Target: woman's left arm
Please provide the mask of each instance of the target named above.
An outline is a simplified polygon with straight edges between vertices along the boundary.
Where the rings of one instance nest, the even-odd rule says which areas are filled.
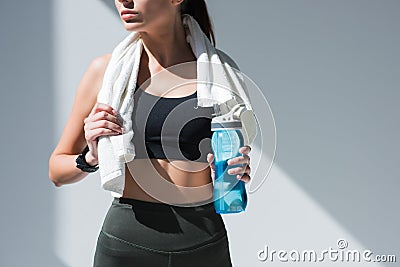
[[[244,146],[239,149],[239,153],[244,154],[241,156],[235,157],[231,159],[228,160],[228,165],[244,164],[243,165],[243,166],[232,168],[228,170],[228,174],[236,174],[236,177],[241,180],[245,182],[249,182],[251,178],[250,175],[250,158],[248,154],[250,153],[251,149],[250,145],[245,145],[247,146]],[[214,162],[214,154],[210,153],[207,156],[207,160],[210,165],[211,170],[211,174],[213,181],[215,178],[215,166],[213,160]]]

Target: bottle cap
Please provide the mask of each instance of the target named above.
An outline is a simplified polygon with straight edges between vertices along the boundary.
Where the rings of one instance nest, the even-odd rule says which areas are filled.
[[[214,116],[211,122],[211,131],[214,131],[224,129],[242,129],[242,124],[240,116],[245,110],[246,112],[246,107],[244,103],[239,104],[235,99],[231,99],[221,104],[214,104],[214,109],[215,111]]]

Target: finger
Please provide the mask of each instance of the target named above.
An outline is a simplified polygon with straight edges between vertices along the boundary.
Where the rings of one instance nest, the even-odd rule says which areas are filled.
[[[207,156],[207,160],[212,170],[215,171],[215,166],[213,162],[214,160],[214,155],[212,153],[208,153]]]
[[[248,155],[244,154],[244,155],[236,157],[233,158],[228,160],[228,165],[234,165],[243,163],[248,164],[250,163],[250,157]]]
[[[95,122],[101,120],[107,120],[117,125],[121,128],[123,128],[122,125],[122,123],[118,120],[116,116],[112,115],[109,113],[105,111],[100,111],[95,114],[88,117],[84,119],[84,121],[85,125],[89,123],[90,122]],[[89,128],[90,129],[94,127]]]
[[[249,165],[246,165],[242,167],[237,167],[239,168],[238,171],[237,175],[238,174],[248,173],[246,174],[250,175],[251,171],[251,169]]]
[[[107,120],[97,120],[99,121],[95,121],[90,124],[86,124],[84,127],[85,131],[93,130],[98,128],[102,128],[112,130],[119,133],[123,133],[123,130],[121,126],[119,126],[119,125]]]
[[[244,154],[249,154],[251,150],[251,147],[249,145],[245,145],[247,146],[244,146],[239,149],[239,153]]]
[[[207,159],[208,163],[212,163],[214,159],[214,155],[212,153],[208,153],[207,155]]]
[[[85,133],[85,139],[89,141],[95,141],[97,137],[107,135],[117,135],[121,134],[110,129],[102,128],[98,128],[93,130],[92,130]]]
[[[111,121],[121,126],[122,126],[122,122],[119,120],[117,116],[109,113],[110,112],[104,111],[100,111],[98,112],[92,116],[93,120],[93,121],[98,120],[104,119],[107,120]]]
[[[246,169],[245,171],[249,176],[251,173],[251,169],[250,165],[246,165]]]
[[[228,174],[232,174],[230,175],[237,174],[241,174],[245,173],[250,174],[250,168],[247,164],[246,166],[240,167],[231,168],[228,170]]]
[[[118,114],[117,110],[116,110],[109,105],[104,103],[96,102],[96,103],[92,109],[89,115],[90,116],[95,114],[100,111],[106,111],[111,114],[115,114],[114,115]]]
[[[241,180],[246,183],[248,183],[251,179],[251,177],[246,173],[242,175],[239,175],[239,174],[235,177],[240,180]]]

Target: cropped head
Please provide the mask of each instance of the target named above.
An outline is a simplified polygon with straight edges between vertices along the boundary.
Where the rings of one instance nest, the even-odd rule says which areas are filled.
[[[206,4],[204,0],[115,0],[115,5],[126,30],[128,31],[149,32],[158,32],[162,33],[169,30],[169,28],[178,25],[176,22],[180,23],[182,14],[188,14],[194,17],[199,24],[201,28],[211,42],[215,47],[215,38],[211,21],[208,12]]]

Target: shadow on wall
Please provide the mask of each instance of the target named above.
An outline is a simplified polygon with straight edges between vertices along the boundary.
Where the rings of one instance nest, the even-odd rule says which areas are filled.
[[[49,140],[53,140],[53,111],[52,34],[52,1],[48,0],[24,2],[22,9],[12,1],[0,1],[0,76],[1,84],[0,111],[2,115],[1,152],[1,177],[2,187],[0,196],[2,213],[0,224],[0,232],[2,241],[0,247],[0,266],[26,266],[59,267],[66,266],[55,256],[54,249],[54,186],[48,178],[48,160],[53,147]]]
[[[257,32],[257,42],[252,43],[252,53],[243,53],[242,42],[219,40],[220,44],[226,41],[226,46],[238,60],[243,70],[247,68],[255,80],[261,82],[268,92],[277,125],[277,161],[286,173],[365,247],[379,254],[393,254],[399,251],[398,241],[400,217],[398,213],[399,193],[399,170],[398,166],[400,143],[398,139],[400,132],[398,121],[400,94],[399,86],[400,38],[398,26],[400,22],[398,14],[400,1],[358,1],[343,1],[254,1],[251,6],[252,15],[243,20],[223,20],[222,16],[213,16],[217,26],[217,40],[222,30],[226,38],[235,37],[239,31],[241,40],[251,40]],[[220,13],[229,1],[210,1],[213,12]],[[231,18],[241,17],[241,8],[230,8]],[[232,0],[230,6],[240,6],[240,1]],[[393,266],[393,262],[382,265]],[[323,227],[316,222],[316,227]]]

